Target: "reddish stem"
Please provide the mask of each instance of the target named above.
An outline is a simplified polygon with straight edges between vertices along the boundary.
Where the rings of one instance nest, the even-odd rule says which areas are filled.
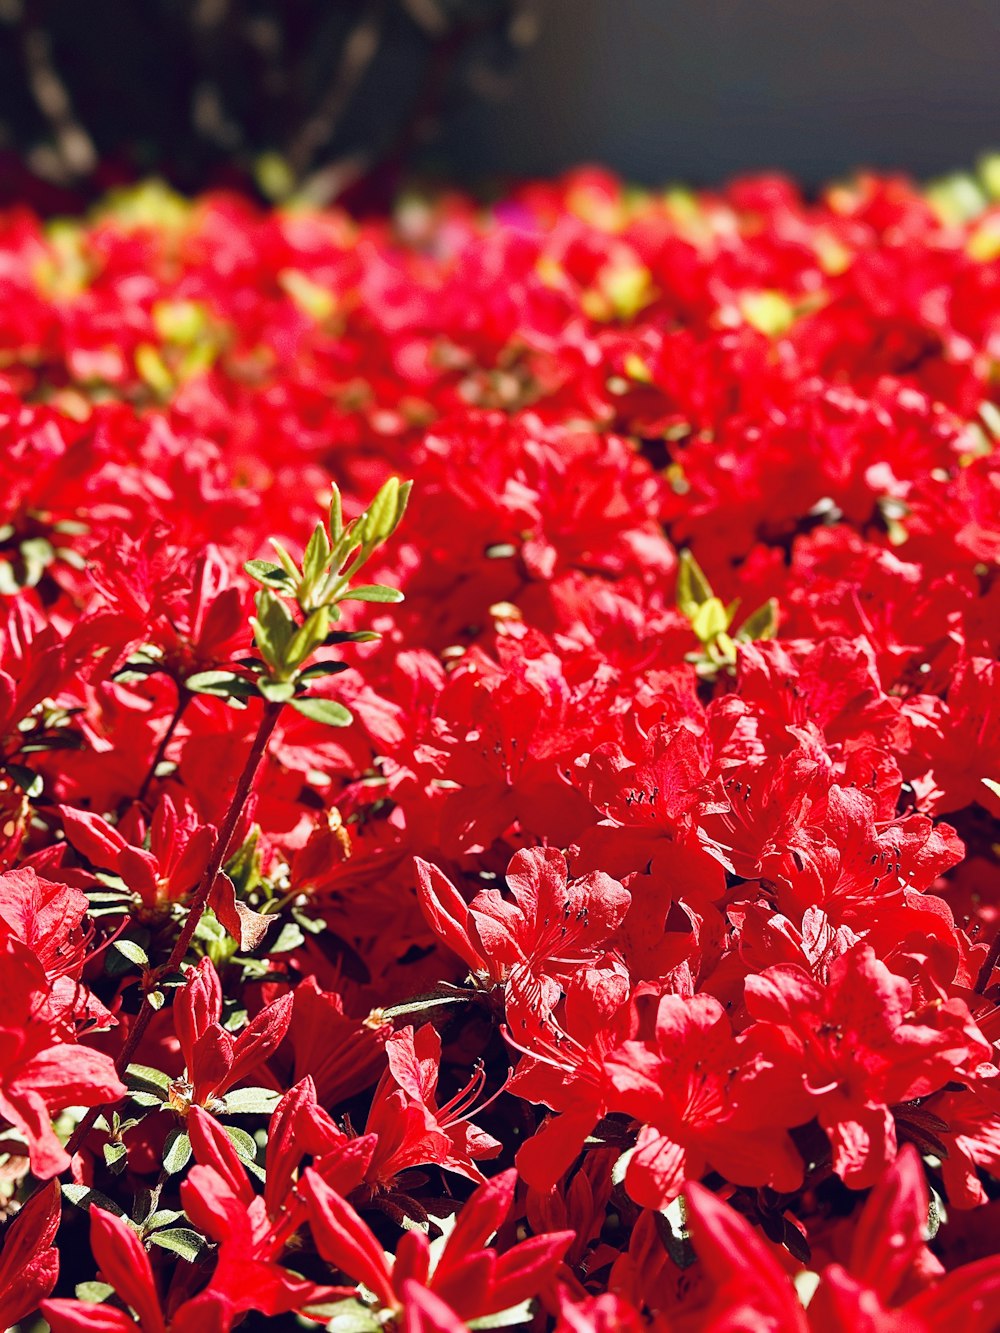
[[[282,704],[267,702],[259,727],[214,846],[214,850],[191,902],[187,917],[167,963],[157,971],[157,975],[166,975],[179,970],[195,931],[204,913],[211,890],[223,865],[230,842],[251,790],[253,782],[282,709]],[[155,1011],[148,1003],[144,1003],[115,1062],[116,1070],[120,1077],[127,1068],[140,1044]],[[66,1146],[71,1157],[80,1148],[99,1116],[113,1103],[92,1108],[77,1127]]]
[[[183,686],[179,686],[179,696],[177,706],[160,742],[149,769],[137,793],[135,800],[139,805],[143,804],[156,774],[156,770],[165,757],[166,751],[182,718],[184,712],[192,696]]]
[[[994,970],[1000,960],[1000,929],[998,929],[978,974],[974,989],[976,993],[983,994],[990,982]]]

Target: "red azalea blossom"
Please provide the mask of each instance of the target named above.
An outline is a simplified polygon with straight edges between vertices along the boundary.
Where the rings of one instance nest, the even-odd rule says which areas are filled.
[[[523,1241],[499,1255],[487,1246],[512,1206],[516,1172],[508,1171],[481,1185],[468,1200],[459,1219],[433,1264],[430,1248],[421,1232],[409,1231],[409,1240],[400,1244],[394,1264],[389,1264],[374,1236],[347,1202],[309,1171],[304,1178],[304,1193],[310,1209],[310,1222],[318,1249],[327,1260],[364,1283],[383,1307],[399,1309],[410,1282],[425,1288],[442,1303],[431,1308],[450,1310],[460,1319],[484,1318],[511,1309],[550,1285],[557,1266],[573,1238],[573,1232],[555,1232]]]
[[[650,1018],[643,1015],[636,1038],[625,1042],[608,1059],[614,1090],[612,1106],[627,1111],[643,1124],[626,1176],[631,1197],[646,1207],[663,1207],[679,1194],[685,1179],[699,1177],[711,1166],[739,1185],[768,1185],[780,1191],[793,1191],[801,1182],[801,1163],[781,1122],[796,1123],[795,1108],[784,1106],[787,1074],[776,1063],[763,1057],[751,1038],[736,1039],[720,1002],[708,996],[664,995]]]
[[[693,1235],[705,1267],[718,1286],[715,1307],[708,1311],[702,1327],[717,1331],[751,1327],[821,1333],[863,1329],[931,1332],[951,1327],[957,1318],[970,1328],[987,1333],[995,1324],[995,1300],[1000,1287],[1000,1259],[995,1257],[967,1265],[936,1281],[920,1268],[924,1252],[922,1233],[927,1210],[927,1192],[915,1152],[907,1150],[882,1178],[861,1213],[847,1267],[835,1263],[825,1268],[806,1311],[786,1273],[745,1221],[698,1184],[689,1185],[688,1200]]]
[[[172,1096],[179,1106],[210,1106],[223,1097],[227,1090],[258,1069],[282,1041],[291,1021],[292,996],[281,997],[261,1010],[253,1020],[234,1037],[218,1022],[222,1015],[222,994],[217,974],[208,959],[203,959],[178,994],[175,1011],[177,1038],[185,1065],[185,1078],[174,1086]]]
[[[377,1145],[368,1173],[371,1180],[383,1183],[410,1167],[433,1162],[478,1182],[484,1179],[475,1160],[497,1156],[503,1145],[472,1123],[476,1097],[485,1082],[480,1069],[459,1093],[443,1105],[437,1105],[437,1089],[442,1041],[429,1023],[415,1031],[408,1027],[393,1034],[385,1044],[388,1069],[374,1090],[365,1133],[376,1135]]]
[[[994,1329],[1000,1197],[1000,577],[1000,209],[994,160],[973,178],[921,187],[899,176],[864,174],[806,195],[775,174],[699,191],[643,192],[596,168],[514,185],[490,205],[451,191],[353,215],[335,206],[261,207],[229,190],[186,199],[157,183],[117,190],[84,217],[0,210],[0,1326],[201,1333],[258,1323],[456,1333],[499,1319],[543,1333]]]
[[[830,1137],[834,1170],[854,1188],[866,1188],[895,1154],[895,1131],[890,1106],[936,1091],[964,1069],[990,1060],[992,1049],[976,1028],[963,1001],[955,999],[919,1015],[911,1012],[912,988],[906,980],[891,973],[868,946],[857,945],[831,964],[828,984],[820,985],[798,966],[778,966],[746,980],[746,1003],[754,1024],[746,1034],[767,1044],[781,1064],[780,1045],[795,1049],[802,1087],[785,1094],[814,1112]],[[795,1109],[791,1113],[802,1122],[810,1116]]]
[[[598,873],[568,883],[565,857],[556,850],[538,848],[518,852],[508,865],[505,877],[514,902],[507,901],[496,888],[480,891],[467,909],[456,889],[436,867],[417,861],[420,903],[433,929],[485,982],[503,982],[515,967],[524,967],[543,975],[562,976],[596,956],[600,945],[608,941],[627,911],[631,895],[609,876]]]

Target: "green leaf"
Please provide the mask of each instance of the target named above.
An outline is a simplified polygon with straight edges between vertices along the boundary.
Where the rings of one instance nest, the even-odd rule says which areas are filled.
[[[677,604],[682,613],[690,619],[694,617],[699,607],[713,598],[712,589],[691,551],[687,549],[680,551],[677,581]]]
[[[312,612],[290,641],[285,654],[285,662],[287,666],[298,667],[318,648],[323,644],[329,631],[330,621],[329,611],[326,606],[322,606]]]
[[[327,923],[321,918],[311,916],[293,905],[291,914],[294,920],[307,935],[318,935],[324,933],[328,928]]]
[[[232,672],[220,671],[206,671],[192,674],[183,682],[186,688],[193,693],[209,694],[224,698],[233,697],[245,698],[252,697],[256,692],[256,682]]]
[[[160,985],[165,988],[174,988],[186,985],[189,980],[188,974],[183,971],[165,972],[159,977]]]
[[[327,635],[326,644],[331,645],[349,642],[372,642],[380,639],[381,635],[373,631],[346,631],[334,630]]]
[[[619,1187],[624,1182],[629,1163],[636,1149],[632,1147],[623,1152],[616,1160],[613,1165],[611,1174],[612,1184]]]
[[[363,546],[372,549],[386,541],[395,530],[402,518],[412,486],[411,482],[401,484],[398,478],[392,476],[382,486],[369,507],[358,521],[356,536]]]
[[[355,600],[373,603],[401,603],[404,599],[403,593],[397,589],[382,585],[360,585],[348,589],[339,600]]]
[[[773,638],[777,629],[777,599],[771,598],[746,618],[742,623],[736,635],[739,641],[749,642],[765,640]]]
[[[234,1126],[223,1126],[225,1132],[231,1141],[243,1164],[256,1164],[257,1146],[253,1137],[244,1130]]]
[[[22,790],[28,798],[35,798],[42,794],[44,783],[42,776],[25,766],[13,763],[6,763],[3,767],[4,771]]]
[[[224,1099],[225,1114],[243,1114],[270,1115],[278,1104],[280,1094],[270,1089],[260,1087],[239,1088],[228,1093]]]
[[[150,960],[145,950],[136,941],[126,938],[115,940],[112,947],[133,965],[148,968]]]
[[[770,337],[777,337],[788,331],[795,322],[796,310],[791,301],[779,291],[745,292],[739,300],[739,306],[745,320],[758,331]]]
[[[164,1099],[146,1091],[133,1090],[129,1094],[130,1099],[138,1106],[145,1108],[150,1109],[160,1106]]]
[[[152,1189],[140,1186],[133,1198],[132,1213],[132,1221],[137,1229],[146,1227],[156,1207],[156,1198]]]
[[[103,1144],[103,1153],[105,1162],[109,1169],[114,1171],[117,1164],[121,1163],[119,1170],[124,1168],[127,1151],[126,1146],[122,1143],[109,1143]]]
[[[245,563],[244,568],[251,578],[260,583],[267,585],[289,585],[290,581],[288,575],[280,565],[264,560],[250,560]]]
[[[153,665],[148,668],[141,670],[137,668],[125,667],[113,674],[113,678],[117,683],[131,684],[146,679],[163,668]]]
[[[696,1257],[690,1241],[686,1223],[686,1208],[683,1198],[677,1198],[665,1207],[655,1212],[654,1217],[657,1232],[676,1267],[682,1270],[691,1266]]]
[[[48,567],[54,562],[55,554],[51,544],[45,538],[30,538],[20,543],[20,552],[25,568],[24,587],[35,587]]]
[[[166,672],[166,668],[161,662],[144,658],[129,659],[124,666],[113,674],[114,680],[121,680],[129,678],[140,679],[162,672]]]
[[[396,513],[399,489],[399,479],[391,476],[382,486],[358,522],[357,537],[365,546],[373,546],[384,540],[391,533]]]
[[[97,1281],[85,1281],[76,1285],[74,1289],[76,1298],[81,1301],[94,1304],[102,1303],[110,1296],[114,1294],[114,1288],[109,1284]]]
[[[293,921],[287,921],[273,941],[268,952],[273,955],[294,950],[301,946],[305,941],[305,937],[297,924]]]
[[[314,586],[325,574],[332,547],[324,525],[320,523],[315,528],[306,547],[303,558],[302,571],[306,582]]]
[[[273,703],[283,703],[288,702],[294,698],[296,688],[294,682],[286,681],[274,681],[267,677],[263,677],[257,681],[257,689],[264,698]]]
[[[486,1330],[495,1328],[524,1327],[529,1323],[532,1306],[532,1298],[528,1298],[517,1305],[500,1312],[470,1320],[469,1325],[470,1330]]]
[[[354,718],[348,709],[336,701],[317,697],[305,697],[291,700],[291,707],[311,720],[330,726],[349,726]]]
[[[473,991],[457,987],[450,987],[445,991],[436,991],[383,1009],[386,1019],[392,1019],[433,1009],[470,1001],[476,996]]]
[[[168,398],[173,391],[174,383],[173,378],[154,344],[145,342],[138,345],[134,357],[136,371],[144,382],[161,398]]]
[[[393,530],[398,526],[402,519],[406,509],[413,486],[412,479],[400,484],[397,496],[397,508],[396,517]]]
[[[158,989],[147,993],[146,997],[146,1001],[154,1011],[158,1011],[163,1008],[165,1001],[164,993]]]
[[[342,499],[339,488],[335,482],[332,485],[332,494],[329,512],[329,520],[328,524],[331,542],[338,543],[343,533]]]
[[[76,733],[60,729],[37,737],[33,737],[19,746],[22,755],[31,753],[64,750],[79,750],[85,747],[82,737]]]
[[[85,1185],[79,1184],[67,1184],[61,1186],[63,1196],[75,1205],[87,1210],[94,1204],[104,1211],[108,1211],[119,1217],[126,1217],[123,1209],[106,1195]]]
[[[164,1145],[162,1164],[163,1170],[169,1175],[178,1174],[188,1163],[193,1155],[189,1136],[181,1128],[174,1128],[169,1133]]]
[[[234,887],[240,896],[246,896],[258,888],[262,882],[261,871],[261,854],[259,849],[260,827],[254,824],[243,843],[224,865],[223,869],[233,882]]]
[[[276,553],[283,569],[291,581],[297,583],[299,579],[300,575],[298,568],[287,551],[281,543],[275,539],[271,537],[270,542]]]
[[[87,560],[78,552],[72,548],[58,547],[55,550],[55,556],[75,569],[82,571],[87,568]]]
[[[171,1079],[166,1073],[155,1068],[139,1064],[128,1064],[125,1073],[125,1079],[129,1087],[138,1087],[143,1090],[160,1091],[165,1095],[169,1089]]]
[[[63,535],[72,536],[81,536],[86,535],[91,531],[87,524],[75,519],[62,519],[51,524],[52,530]],[[13,535],[13,528],[10,534],[7,535]]]
[[[227,938],[227,933],[224,927],[212,911],[208,909],[202,916],[195,930],[195,939],[211,945],[224,942]]]
[[[254,631],[256,644],[262,655],[272,668],[280,669],[285,666],[287,648],[298,628],[285,604],[267,588],[262,588],[256,598],[257,614],[249,619]]]
[[[206,1248],[206,1240],[197,1232],[188,1228],[178,1227],[153,1232],[149,1237],[150,1242],[179,1256],[189,1262],[194,1262]]]
[[[338,661],[332,662],[321,662],[308,666],[299,673],[299,681],[306,682],[340,673],[349,669],[349,663]]]
[[[309,1313],[316,1317],[326,1320],[325,1327],[328,1333],[378,1333],[382,1326],[375,1314],[358,1300],[349,1298],[344,1300],[309,1308]]]
[[[720,635],[727,631],[730,623],[728,614],[721,601],[713,596],[696,607],[690,618],[693,631],[700,641],[705,644],[710,644]]]

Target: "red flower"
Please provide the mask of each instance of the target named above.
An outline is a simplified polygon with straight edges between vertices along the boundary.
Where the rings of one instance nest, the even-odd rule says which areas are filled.
[[[35,1193],[2,1231],[3,1245],[0,1251],[0,1327],[10,1328],[29,1316],[54,1287],[59,1271],[59,1254],[53,1243],[58,1229],[61,1213],[61,1199],[58,1184],[54,1182]]]
[[[53,1302],[53,1327],[200,1333],[256,1321],[327,1318],[323,1280],[364,1282],[358,1319],[414,1333],[455,1333],[501,1317],[583,1333],[716,1329],[907,1330],[996,1322],[996,1266],[958,1267],[964,1243],[988,1252],[1000,1156],[995,847],[1000,773],[1000,430],[1000,219],[994,162],[930,190],[872,173],[806,196],[774,174],[707,191],[638,192],[598,169],[522,184],[488,208],[452,192],[377,217],[367,208],[263,209],[228,193],[186,201],[157,186],[115,193],[94,214],[48,223],[23,206],[0,214],[0,869],[0,1193],[14,1219],[0,1249],[0,1319],[24,1319],[55,1277],[56,1189],[28,1185],[67,1170],[96,1198],[92,1236],[61,1280],[108,1279],[109,1302]],[[327,579],[324,550],[406,458],[415,493],[399,535],[366,566],[368,586],[311,624],[322,644],[305,679],[254,681],[289,627],[265,595],[250,633],[251,581],[308,615]],[[921,1242],[928,1175],[945,1203],[934,1252]],[[225,856],[204,915],[199,888],[215,852]],[[144,1063],[118,1078],[110,1054]],[[241,1107],[251,1133],[219,1122]]]
[[[184,901],[196,888],[207,863],[215,838],[215,828],[200,822],[192,806],[184,802],[179,810],[170,796],[163,796],[148,826],[137,807],[117,828],[90,812],[63,805],[60,810],[68,842],[87,858],[95,869],[109,870],[119,875],[140,902],[143,915],[152,919],[168,910],[171,904]]]
[[[618,882],[599,872],[569,882],[565,857],[553,848],[533,848],[516,853],[505,874],[513,902],[494,889],[482,890],[467,908],[457,890],[438,868],[417,859],[418,891],[425,916],[439,937],[456,952],[482,981],[496,984],[505,980],[514,968],[525,967],[541,975],[562,976],[597,956],[625,916],[631,896]]]
[[[574,1237],[571,1231],[532,1237],[500,1253],[487,1245],[506,1217],[513,1203],[516,1173],[509,1170],[481,1185],[464,1205],[460,1217],[436,1257],[423,1233],[411,1230],[401,1239],[394,1263],[390,1263],[375,1236],[349,1204],[327,1185],[309,1168],[303,1176],[303,1193],[310,1208],[310,1226],[319,1252],[326,1261],[363,1283],[374,1295],[379,1306],[392,1311],[403,1308],[409,1282],[420,1285],[443,1304],[431,1303],[432,1310],[449,1309],[461,1320],[485,1318],[513,1308],[550,1288],[558,1265]]]
[[[277,1280],[277,1289],[259,1263],[225,1256],[206,1290],[164,1313],[149,1257],[138,1235],[125,1220],[95,1206],[91,1208],[91,1246],[100,1271],[132,1314],[109,1305],[65,1299],[43,1301],[42,1309],[53,1333],[197,1333],[208,1328],[227,1333],[245,1310],[256,1309],[275,1314],[308,1302],[317,1292],[321,1299],[331,1290],[302,1282]]]
[[[293,1086],[280,1100],[271,1118],[268,1136],[264,1198],[268,1217],[275,1218],[290,1205],[296,1175],[306,1154],[311,1156],[324,1180],[343,1193],[348,1193],[361,1183],[369,1167],[375,1146],[375,1136],[348,1137],[318,1104],[314,1084],[307,1078]],[[242,1172],[236,1172],[237,1178],[242,1179]]]
[[[437,1103],[437,1088],[441,1055],[441,1040],[433,1026],[427,1023],[415,1031],[410,1026],[390,1036],[384,1047],[389,1067],[374,1092],[365,1132],[377,1136],[377,1144],[367,1176],[370,1181],[388,1183],[399,1173],[417,1165],[434,1163],[477,1182],[484,1178],[475,1161],[495,1157],[503,1145],[472,1123],[476,1099],[486,1082],[481,1066],[466,1086],[441,1107]]]
[[[126,1092],[108,1055],[77,1043],[78,1023],[110,1022],[105,1008],[91,998],[79,979],[85,962],[85,938],[81,925],[87,902],[80,891],[39,879],[31,869],[0,876],[0,1091],[0,1115],[27,1146],[34,1174],[46,1180],[67,1168],[70,1160],[51,1128],[50,1119],[69,1106],[94,1106],[117,1100]]]
[[[347,1017],[343,1002],[336,992],[321,990],[314,977],[307,977],[294,989],[292,1015],[288,1034],[294,1057],[293,1076],[296,1083],[306,1076],[311,1079],[320,1102],[326,1106],[349,1097],[376,1081],[382,1066],[382,1051],[389,1027]]]
[[[957,1209],[974,1208],[987,1203],[989,1198],[979,1174],[983,1170],[995,1179],[1000,1177],[1000,1120],[995,1103],[991,1106],[968,1088],[957,1091],[943,1091],[922,1103],[921,1110],[932,1118],[933,1129],[947,1149],[947,1156],[942,1160],[941,1171],[949,1206]]]
[[[231,569],[219,548],[213,544],[189,560],[183,548],[171,547],[155,537],[146,550],[126,537],[119,537],[98,553],[90,573],[116,616],[132,622],[130,626],[139,642],[153,641],[161,652],[164,669],[180,682],[194,673],[225,664],[238,649],[247,646],[248,637],[243,592],[232,584]]]
[[[924,1288],[918,1261],[925,1250],[923,1239],[928,1196],[917,1154],[906,1148],[870,1196],[857,1225],[852,1252],[846,1269],[832,1264],[823,1271],[819,1286],[805,1311],[784,1269],[744,1219],[695,1182],[686,1189],[692,1235],[699,1257],[716,1285],[715,1299],[701,1326],[715,1333],[749,1327],[803,1333],[853,1333],[857,1330],[940,1333],[956,1325],[987,1333],[995,1327],[995,1303],[1000,1291],[1000,1258],[989,1258],[960,1268]]]
[[[524,969],[512,979],[506,995],[507,1042],[523,1053],[508,1090],[527,1100],[545,1105],[557,1113],[518,1149],[516,1161],[522,1177],[534,1188],[549,1192],[567,1169],[613,1099],[613,1083],[605,1059],[629,1032],[629,983],[620,970],[588,968],[579,970],[567,984],[565,999],[557,1011],[558,989],[553,982],[540,982]]]
[[[639,1312],[620,1295],[608,1292],[597,1296],[588,1297],[579,1303],[570,1300],[563,1294],[560,1307],[560,1317],[556,1327],[556,1333],[640,1333],[645,1326]]]
[[[223,998],[217,972],[209,959],[205,958],[192,970],[186,985],[178,992],[173,1011],[177,1034],[186,1069],[186,1078],[172,1085],[172,1104],[185,1111],[188,1106],[212,1107],[229,1089],[255,1071],[280,1045],[291,1021],[293,997],[287,994],[264,1008],[235,1037],[221,1025]]]
[[[94,1205],[91,1209],[91,1245],[99,1270],[125,1303],[135,1313],[135,1317],[113,1307],[97,1306],[74,1300],[51,1300],[43,1303],[43,1311],[54,1333],[74,1333],[78,1330],[120,1330],[125,1333],[140,1329],[142,1333],[167,1333],[168,1326],[161,1312],[160,1301],[149,1258],[138,1236],[123,1219]],[[172,1325],[171,1333],[185,1333],[193,1327],[188,1321],[180,1320]]]
[[[914,1016],[910,1011],[912,985],[889,971],[868,946],[857,945],[832,962],[825,987],[796,965],[782,965],[746,979],[746,1005],[755,1022],[746,1039],[761,1042],[794,1078],[788,1085],[786,1111],[802,1123],[815,1114],[831,1139],[834,1169],[851,1188],[866,1188],[894,1158],[896,1135],[890,1106],[938,1090],[965,1067],[990,1060],[991,1048],[975,1027],[963,1002],[953,999]]]
[[[795,1123],[795,1109],[783,1101],[788,1072],[768,1061],[750,1039],[735,1037],[722,1005],[710,996],[663,995],[651,1013],[641,1012],[637,1038],[625,1042],[608,1056],[607,1066],[615,1091],[610,1107],[628,1112],[643,1124],[625,1176],[629,1195],[644,1207],[660,1208],[678,1195],[686,1178],[697,1178],[711,1167],[736,1184],[769,1185],[780,1191],[794,1191],[802,1180],[802,1164],[783,1126]]]
[[[763,861],[764,874],[778,882],[777,897],[779,908],[795,920],[809,907],[822,907],[836,923],[844,922],[858,929],[886,911],[907,892],[921,892],[961,859],[965,849],[947,824],[933,825],[928,817],[916,814],[892,821],[877,821],[877,801],[866,793],[833,785],[824,800],[815,804],[803,825],[789,835],[786,851],[776,849]]]

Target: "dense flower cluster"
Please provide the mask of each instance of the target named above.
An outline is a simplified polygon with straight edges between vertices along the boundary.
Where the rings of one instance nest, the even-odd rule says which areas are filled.
[[[995,1330],[1000,1298],[1000,888],[996,873],[1000,787],[1000,210],[982,186],[925,194],[898,178],[860,178],[806,202],[783,179],[754,178],[715,194],[640,194],[595,171],[521,187],[488,210],[459,197],[402,200],[394,216],[359,222],[332,211],[260,212],[233,196],[185,202],[152,185],[118,196],[87,220],[47,222],[16,209],[0,217],[0,1195],[0,1327],[42,1311],[52,1329],[184,1333],[261,1326],[457,1333],[482,1321],[570,1333],[640,1330]]]

